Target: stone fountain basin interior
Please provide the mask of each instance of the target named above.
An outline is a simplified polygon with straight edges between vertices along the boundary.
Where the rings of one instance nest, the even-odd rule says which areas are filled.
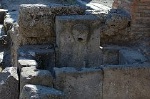
[[[108,47],[103,47],[103,65],[121,65],[136,64],[140,64],[147,63],[148,61],[148,59],[139,51],[135,49],[133,49],[126,47],[110,46],[106,46]]]

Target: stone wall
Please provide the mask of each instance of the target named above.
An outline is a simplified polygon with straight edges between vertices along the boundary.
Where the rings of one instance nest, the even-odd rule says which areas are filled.
[[[144,39],[149,37],[150,27],[150,12],[149,14],[150,6],[149,8],[150,4],[150,1],[148,0],[139,0],[141,1],[137,0],[115,0],[114,5],[113,3],[113,8],[119,8],[123,9],[128,12],[131,16],[131,35],[133,35],[134,39],[140,41],[138,40]]]
[[[78,5],[71,5],[55,4],[51,4],[47,5],[43,4],[25,4],[20,6],[18,22],[17,28],[14,24],[14,27],[11,31],[10,29],[11,42],[12,40],[11,47],[11,52],[12,62],[13,66],[17,66],[17,51],[20,46],[25,45],[40,44],[44,44],[55,45],[55,35],[56,37],[55,30],[55,19],[56,15],[80,15],[84,14],[85,10],[85,9]]]
[[[130,31],[130,23],[131,19],[130,18],[130,14],[129,14],[123,9],[111,9],[107,15],[106,15],[105,19],[105,23],[103,27],[101,27],[101,45],[108,44],[124,45],[128,45],[132,42],[132,38],[133,39],[131,34]]]
[[[149,35],[150,37],[149,31],[150,33],[150,11],[149,13],[150,7],[149,8],[150,4],[150,1],[148,0],[115,0],[114,5],[113,3],[113,8],[119,8],[123,9],[128,12],[131,16],[131,25],[130,23],[131,28],[130,33],[130,37],[132,38],[132,42],[137,44],[133,44],[136,45],[140,46],[141,52],[142,50],[145,55],[148,55],[149,60],[150,59],[149,54],[150,56],[150,47],[149,49],[150,44],[149,41],[150,43]]]
[[[19,12],[19,18],[18,22],[19,26],[19,30],[20,36],[21,34],[24,39],[23,41],[23,45],[26,44],[43,44],[47,43],[54,44],[55,42],[55,16],[58,15],[71,15],[84,14],[84,9],[81,7],[77,5],[71,5],[53,4],[46,5],[42,4],[35,4],[33,5],[29,4],[27,5],[21,5]]]

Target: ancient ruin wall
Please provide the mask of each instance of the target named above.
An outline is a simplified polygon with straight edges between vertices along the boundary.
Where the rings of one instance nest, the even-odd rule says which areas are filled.
[[[123,9],[128,12],[131,16],[131,33],[136,40],[148,38],[149,37],[150,27],[150,12],[149,14],[150,6],[150,1],[148,0],[115,0],[114,5],[113,3],[113,8],[119,8]]]

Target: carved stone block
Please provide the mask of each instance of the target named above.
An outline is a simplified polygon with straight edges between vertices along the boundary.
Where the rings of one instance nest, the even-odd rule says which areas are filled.
[[[91,67],[100,66],[102,62],[102,56],[100,48],[99,49],[100,43],[100,29],[99,29],[101,21],[95,16],[91,15],[73,15],[71,16],[57,16],[56,19],[56,39],[58,48],[57,59],[57,66],[62,67],[74,67],[78,68],[85,67]]]

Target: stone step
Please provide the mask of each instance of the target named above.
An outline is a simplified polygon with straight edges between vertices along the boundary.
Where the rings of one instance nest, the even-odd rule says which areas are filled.
[[[53,88],[43,86],[39,85],[36,85],[28,84],[24,86],[22,91],[20,95],[20,98],[18,99],[64,99],[64,94],[60,91]]]
[[[24,67],[21,69],[20,78],[20,90],[22,90],[23,86],[27,84],[34,84],[47,86],[52,87],[53,85],[53,78],[51,74],[48,70],[40,70],[35,67],[36,66],[33,66],[29,67]]]
[[[18,66],[20,70],[22,67],[29,67],[34,66],[38,67],[38,62],[37,64],[36,60],[30,58],[20,57],[19,56],[18,62]]]

